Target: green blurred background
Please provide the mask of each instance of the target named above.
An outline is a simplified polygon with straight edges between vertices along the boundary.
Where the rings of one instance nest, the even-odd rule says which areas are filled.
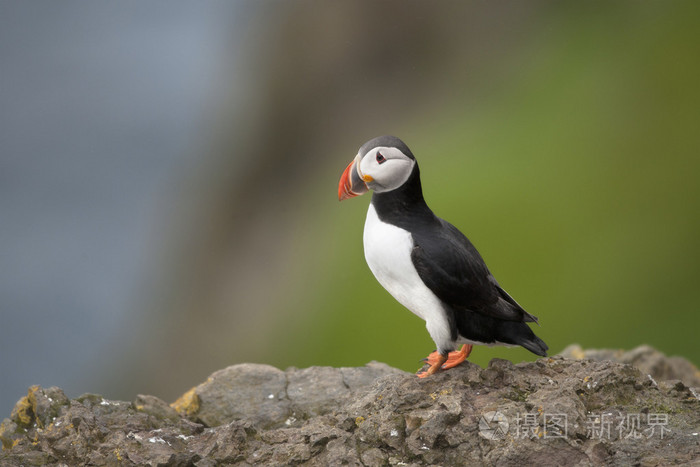
[[[336,182],[363,142],[380,134],[394,134],[407,142],[420,164],[425,198],[435,213],[461,229],[475,244],[501,285],[541,322],[535,330],[555,354],[573,342],[588,348],[631,348],[644,343],[700,363],[696,282],[700,277],[700,179],[700,3],[691,1],[657,2],[538,2],[239,2],[232,8],[214,91],[202,118],[191,156],[159,191],[140,282],[116,336],[101,348],[111,358],[92,361],[84,389],[127,400],[137,393],[153,393],[170,401],[220,367],[241,362],[262,362],[280,367],[317,365],[358,366],[375,359],[412,372],[434,347],[421,320],[402,308],[374,279],[363,259],[362,232],[369,195],[338,204]],[[494,356],[518,362],[536,357],[525,350],[477,347],[469,359],[483,366]]]
[[[612,2],[582,5],[550,5],[528,18],[529,28],[512,47],[478,60],[479,66],[456,78],[447,101],[434,108],[397,107],[397,120],[377,125],[373,133],[396,132],[409,143],[421,166],[425,197],[435,212],[460,228],[476,244],[500,283],[529,310],[541,318],[538,331],[555,353],[574,341],[586,347],[632,348],[644,342],[700,362],[697,332],[700,318],[695,300],[698,275],[700,132],[700,61],[694,58],[700,48],[697,3],[648,4]],[[277,365],[357,365],[376,358],[409,371],[417,369],[417,359],[434,348],[421,321],[399,305],[375,282],[362,257],[361,233],[369,195],[336,206],[331,194],[334,180],[357,149],[349,146],[345,159],[325,175],[329,182],[308,186],[293,269],[299,280],[293,284],[295,316],[272,337],[285,351],[262,360]],[[526,350],[488,348],[474,352],[471,360],[484,366],[494,356],[518,361],[534,359]],[[286,294],[276,307],[291,306]],[[374,133],[359,135],[355,147]],[[391,68],[391,56],[384,67]]]

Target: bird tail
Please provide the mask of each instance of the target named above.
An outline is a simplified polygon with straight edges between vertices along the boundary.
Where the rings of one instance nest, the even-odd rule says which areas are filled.
[[[547,356],[547,352],[548,348],[547,344],[533,333],[532,337],[531,339],[523,340],[518,344],[535,354],[543,357]]]
[[[543,340],[536,336],[529,326],[523,322],[514,322],[502,322],[502,327],[503,335],[510,343],[522,346],[533,353],[540,356],[547,356],[548,345]]]

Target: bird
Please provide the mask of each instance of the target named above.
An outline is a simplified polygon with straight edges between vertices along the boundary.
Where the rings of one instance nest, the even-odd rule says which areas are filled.
[[[425,321],[427,331],[437,347],[425,360],[429,365],[428,370],[417,373],[420,378],[460,365],[470,355],[473,345],[488,345],[521,346],[539,356],[547,356],[548,345],[534,333],[527,323],[538,323],[538,318],[524,310],[498,283],[475,247],[460,230],[434,214],[425,201],[422,190],[419,167],[415,157],[406,144],[396,136],[384,135],[370,140],[361,146],[357,154],[344,171],[339,181],[338,194],[340,202],[373,191],[364,226],[363,241],[366,262],[378,282],[402,305]]]

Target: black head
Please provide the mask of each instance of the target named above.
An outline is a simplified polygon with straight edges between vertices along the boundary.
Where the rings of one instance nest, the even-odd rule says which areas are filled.
[[[415,160],[415,158],[408,146],[400,139],[394,136],[388,135],[384,135],[372,139],[363,144],[359,150],[358,154],[363,157],[373,149],[382,147],[389,148],[394,148],[400,151],[404,155],[411,159]]]

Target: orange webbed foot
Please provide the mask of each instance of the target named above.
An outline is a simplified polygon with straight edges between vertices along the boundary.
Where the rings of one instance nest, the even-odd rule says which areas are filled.
[[[430,366],[427,371],[416,374],[418,377],[423,378],[434,374],[440,370],[446,370],[454,367],[465,361],[472,351],[472,345],[466,344],[458,351],[454,351],[445,356],[436,351],[431,353],[425,360]]]

